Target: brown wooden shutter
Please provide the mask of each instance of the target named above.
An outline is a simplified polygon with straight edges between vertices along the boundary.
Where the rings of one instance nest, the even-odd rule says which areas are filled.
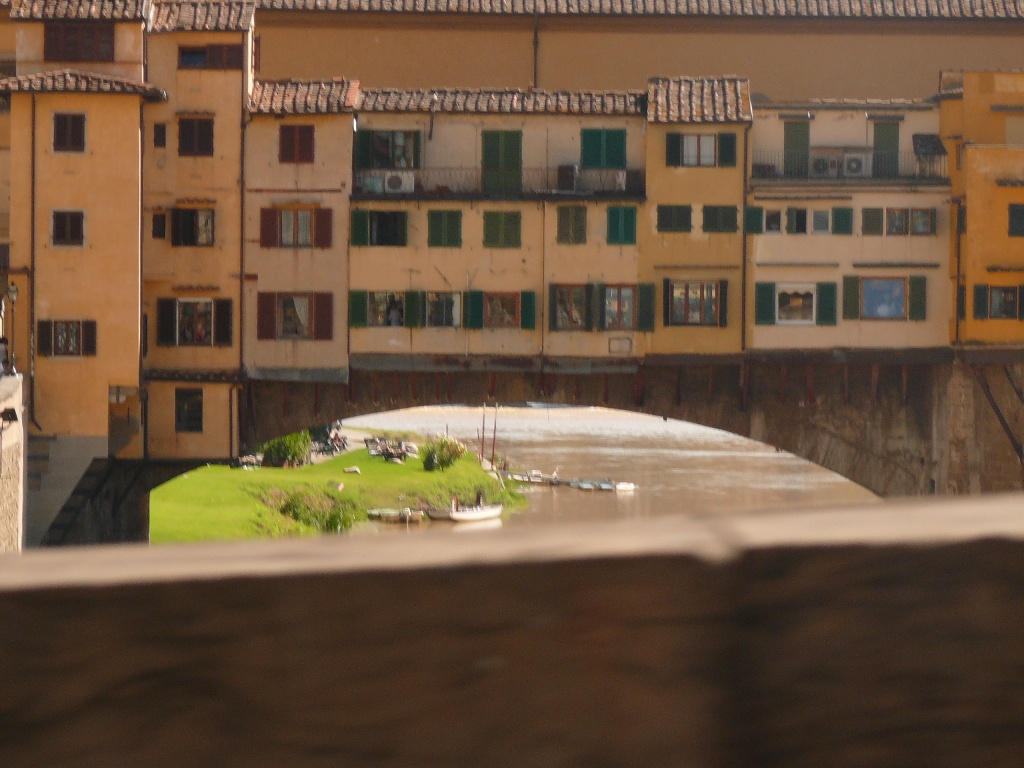
[[[314,293],[314,300],[313,340],[333,340],[333,293]]]
[[[37,338],[36,342],[37,354],[41,356],[48,356],[52,355],[53,345],[53,322],[48,320],[42,320],[37,322]]]
[[[156,342],[158,346],[174,346],[177,342],[177,303],[175,299],[157,299],[157,338]]]
[[[312,163],[314,159],[315,130],[313,125],[304,125],[296,127],[297,133],[297,154],[296,161],[301,162]]]
[[[231,299],[214,299],[214,317],[213,340],[214,345],[221,346],[231,346],[233,333],[233,308]]]
[[[276,308],[277,302],[277,294],[272,292],[264,293],[257,294],[257,340],[271,340],[276,339],[277,335]]]
[[[314,247],[319,248],[328,248],[332,247],[333,226],[332,216],[333,212],[331,208],[318,208],[313,211],[314,221]]]
[[[279,126],[279,163],[285,163],[294,162],[294,130],[293,126]]]
[[[278,246],[280,241],[279,229],[280,217],[278,209],[272,208],[263,208],[260,212],[260,243],[261,247],[269,248]]]
[[[82,321],[82,354],[85,356],[95,356],[97,352],[97,322],[92,320]]]

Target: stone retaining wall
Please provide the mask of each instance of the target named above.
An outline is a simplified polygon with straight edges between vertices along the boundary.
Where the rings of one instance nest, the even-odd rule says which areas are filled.
[[[864,509],[712,519],[660,518],[590,525],[520,528],[463,536],[438,531],[415,536],[344,537],[251,544],[50,550],[0,560],[0,764],[45,766],[537,766],[723,767],[918,766],[1019,766],[1024,755],[1024,496],[1014,495],[967,501],[880,505]]]

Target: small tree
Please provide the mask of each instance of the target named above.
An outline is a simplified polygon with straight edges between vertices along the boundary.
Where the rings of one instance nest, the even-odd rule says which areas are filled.
[[[263,454],[265,463],[275,466],[282,466],[289,462],[293,464],[302,464],[307,460],[311,446],[311,435],[307,430],[273,439],[263,444],[260,449]]]
[[[443,471],[450,467],[465,455],[467,450],[464,444],[452,437],[446,435],[439,436],[428,442],[424,449],[424,457],[423,462],[425,470],[430,471],[438,470]]]

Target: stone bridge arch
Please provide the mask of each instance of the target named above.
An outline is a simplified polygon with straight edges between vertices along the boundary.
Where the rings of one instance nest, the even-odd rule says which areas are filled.
[[[764,442],[827,468],[883,496],[1010,490],[1021,488],[1021,463],[1014,449],[1013,434],[1024,434],[1024,401],[1014,398],[1021,371],[998,365],[971,367],[959,362],[928,363],[892,358],[888,362],[837,360],[807,357],[782,360],[750,357],[724,362],[714,359],[603,370],[554,368],[542,371],[468,370],[453,366],[430,371],[352,370],[348,384],[254,381],[247,383],[243,407],[243,443],[251,446],[278,435],[348,417],[423,405],[535,402],[602,406],[664,416],[724,430]],[[1006,428],[984,397],[980,381],[993,384],[989,388]]]

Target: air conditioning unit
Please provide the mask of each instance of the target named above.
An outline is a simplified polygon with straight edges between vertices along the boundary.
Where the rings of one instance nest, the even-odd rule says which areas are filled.
[[[389,194],[403,194],[412,193],[415,189],[415,172],[406,170],[398,170],[394,171],[389,171],[384,174],[384,193]]]
[[[869,151],[862,152],[847,152],[844,156],[842,170],[845,177],[859,178],[870,177],[872,173],[872,157]]]
[[[818,149],[814,151],[812,148],[809,160],[809,175],[813,178],[836,178],[839,174],[840,156],[833,150]]]

